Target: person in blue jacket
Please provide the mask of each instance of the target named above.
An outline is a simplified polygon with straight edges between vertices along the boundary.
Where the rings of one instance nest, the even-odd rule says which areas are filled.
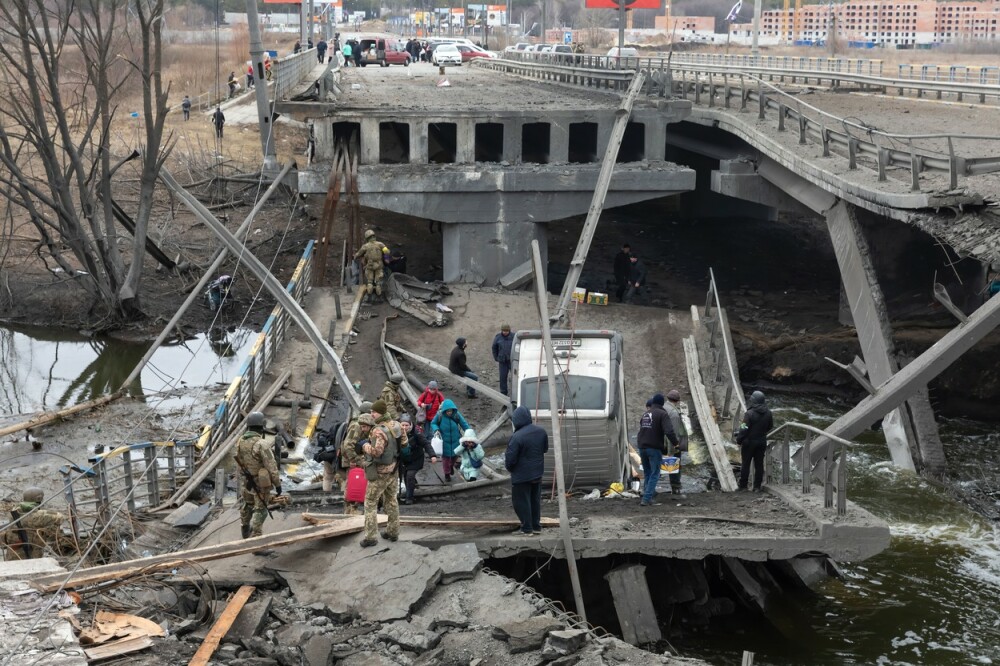
[[[519,406],[514,411],[511,418],[515,431],[508,442],[505,454],[505,467],[510,472],[513,508],[521,523],[520,527],[513,533],[517,535],[541,534],[540,511],[542,477],[544,476],[544,455],[548,449],[548,437],[544,429],[532,423],[531,414],[525,406]]]
[[[455,404],[451,399],[445,399],[431,423],[431,433],[440,433],[443,442],[442,451],[442,459],[446,482],[450,482],[457,458],[456,450],[460,445],[460,440],[466,430],[470,429],[470,426]]]

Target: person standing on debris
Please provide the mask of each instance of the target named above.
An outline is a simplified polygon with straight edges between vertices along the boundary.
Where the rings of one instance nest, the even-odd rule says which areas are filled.
[[[328,48],[328,44],[322,37],[316,45],[317,57],[319,64],[324,64],[326,61],[326,55]]]
[[[518,406],[511,416],[514,432],[508,442],[505,454],[505,467],[510,474],[513,509],[522,525],[513,534],[520,535],[541,534],[540,512],[542,479],[544,475],[544,455],[548,449],[548,437],[544,429],[532,423],[530,411],[525,406]]]
[[[339,467],[342,471],[340,477],[341,492],[346,494],[348,474],[351,469],[361,467],[363,459],[360,455],[356,453],[355,447],[361,438],[361,428],[359,419],[361,415],[370,414],[372,407],[372,402],[366,401],[360,404],[359,411],[349,423],[344,439],[339,450]],[[354,515],[358,513],[359,504],[355,502],[350,502],[345,499],[344,504],[344,515]]]
[[[404,379],[402,375],[394,372],[386,382],[378,399],[386,404],[386,412],[391,418],[396,419],[402,412],[402,399],[400,395],[400,386]]]
[[[12,507],[10,511],[12,521],[3,534],[4,556],[6,560],[38,559],[46,556],[46,550],[50,549],[59,552],[58,545],[60,534],[60,528],[64,518],[60,512],[39,507],[44,499],[44,493],[41,489],[32,487],[24,490],[22,502]]]
[[[767,435],[773,428],[773,417],[770,409],[766,406],[764,393],[760,391],[754,391],[750,396],[748,408],[744,415],[736,435],[736,440],[741,450],[741,471],[738,486],[738,490],[747,490],[751,461],[754,468],[753,492],[760,491],[764,475],[764,456],[767,444]]]
[[[344,58],[344,66],[349,67],[351,63],[352,59],[352,41],[348,40],[343,46],[342,50],[342,54]]]
[[[459,470],[466,482],[473,482],[477,480],[485,453],[478,440],[475,430],[470,428],[466,430],[460,440],[460,445],[456,450],[456,454],[460,462],[460,466]]]
[[[281,495],[281,482],[278,468],[274,455],[273,442],[264,435],[265,419],[263,412],[250,412],[247,418],[247,431],[237,444],[234,458],[241,475],[240,495],[241,501],[240,510],[242,538],[262,536],[262,526],[268,514],[268,507],[270,492],[273,487],[276,496]]]
[[[410,505],[415,502],[414,493],[417,486],[417,474],[423,469],[425,458],[430,458],[431,464],[436,464],[438,459],[428,439],[412,428],[411,416],[404,414],[399,419],[401,427],[406,434],[410,444],[405,451],[401,450],[400,461],[403,467],[405,491],[404,504]]]
[[[688,434],[680,410],[680,392],[676,389],[671,389],[666,395],[667,402],[664,408],[670,419],[674,432],[677,437],[677,444],[672,447],[671,455],[677,458],[678,472],[668,474],[672,494],[681,494],[681,473],[680,463],[681,453],[688,451]]]
[[[667,438],[672,446],[677,446],[678,440],[669,416],[664,409],[665,397],[658,393],[651,398],[649,406],[641,418],[636,441],[639,450],[643,471],[643,491],[640,506],[650,506],[656,491],[665,444]]]
[[[225,116],[221,109],[218,105],[212,116],[212,122],[215,127],[217,138],[222,140],[223,136],[223,130],[225,122]]]
[[[227,80],[227,84],[229,91],[229,97],[230,99],[234,97],[236,92],[237,81],[236,72],[232,70]]]
[[[384,276],[383,269],[382,252],[383,244],[376,240],[374,231],[368,228],[364,235],[366,241],[353,257],[363,261],[365,282],[362,288],[370,302],[382,296],[382,281]]]
[[[639,295],[640,291],[646,280],[647,270],[642,261],[635,255],[631,255],[630,262],[631,263],[627,286],[623,301],[630,304],[635,296]]]
[[[478,375],[471,371],[467,363],[467,357],[466,353],[467,343],[466,338],[460,337],[456,339],[456,345],[451,352],[449,362],[449,371],[456,375],[465,377],[478,382]],[[475,400],[478,396],[475,389],[468,385],[466,388],[467,397]]]
[[[444,399],[443,393],[439,390],[437,382],[432,380],[428,383],[426,388],[422,394],[418,397],[417,406],[418,410],[424,410],[425,414],[425,422],[431,422],[435,417]],[[418,411],[418,424],[420,420]]]
[[[181,106],[184,121],[188,121],[190,118],[190,112],[192,104],[189,96],[185,95],[182,101]]]
[[[377,545],[377,507],[381,500],[388,516],[388,523],[385,530],[381,532],[382,538],[392,542],[397,541],[399,533],[398,477],[396,472],[401,447],[408,447],[408,438],[399,423],[394,421],[378,424],[372,415],[362,415],[359,420],[363,439],[354,447],[357,453],[364,456],[366,477],[368,481],[364,505],[365,534],[359,545],[366,547]],[[372,409],[379,407],[377,400]]]
[[[440,435],[442,440],[442,459],[446,482],[450,482],[456,462],[456,450],[460,444],[460,440],[465,430],[471,427],[452,400],[446,398],[441,405],[440,409],[431,423],[431,432]]]
[[[513,337],[509,324],[504,323],[501,326],[500,332],[495,336],[492,345],[492,354],[499,367],[499,380],[500,392],[505,396],[509,395],[509,374],[510,368]]]
[[[615,255],[614,262],[614,278],[616,286],[616,297],[618,302],[622,302],[626,291],[628,287],[628,278],[631,271],[631,250],[630,245],[626,243],[622,247],[621,251]]]

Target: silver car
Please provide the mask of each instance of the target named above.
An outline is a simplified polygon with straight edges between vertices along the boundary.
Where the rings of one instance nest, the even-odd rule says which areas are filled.
[[[458,48],[455,44],[447,43],[438,45],[433,51],[432,56],[432,63],[439,66],[452,65],[456,65],[461,66],[462,62],[462,55]]]

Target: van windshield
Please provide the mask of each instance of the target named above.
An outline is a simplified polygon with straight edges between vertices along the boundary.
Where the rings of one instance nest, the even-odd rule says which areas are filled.
[[[572,375],[562,375],[556,378],[556,388],[558,407],[570,410],[605,410],[607,401],[607,381],[597,377]],[[531,410],[536,410],[536,399],[538,410],[550,410],[548,382],[547,378],[530,378],[522,381],[519,404]]]

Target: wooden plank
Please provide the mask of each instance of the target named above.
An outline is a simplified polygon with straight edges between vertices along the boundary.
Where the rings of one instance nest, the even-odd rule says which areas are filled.
[[[612,595],[624,640],[634,646],[658,641],[662,638],[645,575],[645,565],[632,564],[619,567],[609,572],[605,577],[611,587]]]
[[[86,411],[100,407],[113,401],[124,395],[124,390],[121,389],[113,393],[66,408],[54,411],[44,412],[29,419],[0,429],[0,439],[16,432],[27,430]]]
[[[100,645],[92,648],[85,648],[84,653],[88,661],[92,662],[107,659],[118,657],[140,651],[152,647],[154,643],[152,639],[148,636],[139,636]]]
[[[723,491],[732,493],[737,487],[737,482],[727,455],[722,435],[708,400],[706,389],[701,377],[696,346],[693,336],[684,338],[683,344],[687,369],[689,388],[705,441]]]
[[[64,574],[54,574],[37,578],[32,583],[38,590],[49,593],[62,589],[71,589],[128,577],[140,572],[145,573],[166,570],[193,562],[205,562],[255,552],[259,550],[320,539],[342,536],[362,531],[364,527],[364,516],[353,516],[336,524],[292,529],[243,540],[158,555],[140,559],[82,569],[67,578]]]
[[[189,663],[189,666],[206,666],[225,635],[256,588],[252,586],[245,585],[240,587],[230,600],[223,612],[213,625],[205,639]]]
[[[401,516],[400,521],[401,525],[420,526],[467,527],[516,527],[520,525],[520,521],[513,519],[498,519],[482,520],[459,517],[440,516],[433,518],[426,518],[411,516]],[[327,524],[351,517],[340,514],[319,514],[306,512],[302,514],[303,520],[314,525]],[[541,522],[542,527],[559,527],[559,519],[542,517]]]
[[[728,571],[727,581],[733,589],[748,607],[755,608],[761,612],[766,612],[768,592],[761,584],[747,569],[739,559],[730,557],[722,557],[723,566]]]

